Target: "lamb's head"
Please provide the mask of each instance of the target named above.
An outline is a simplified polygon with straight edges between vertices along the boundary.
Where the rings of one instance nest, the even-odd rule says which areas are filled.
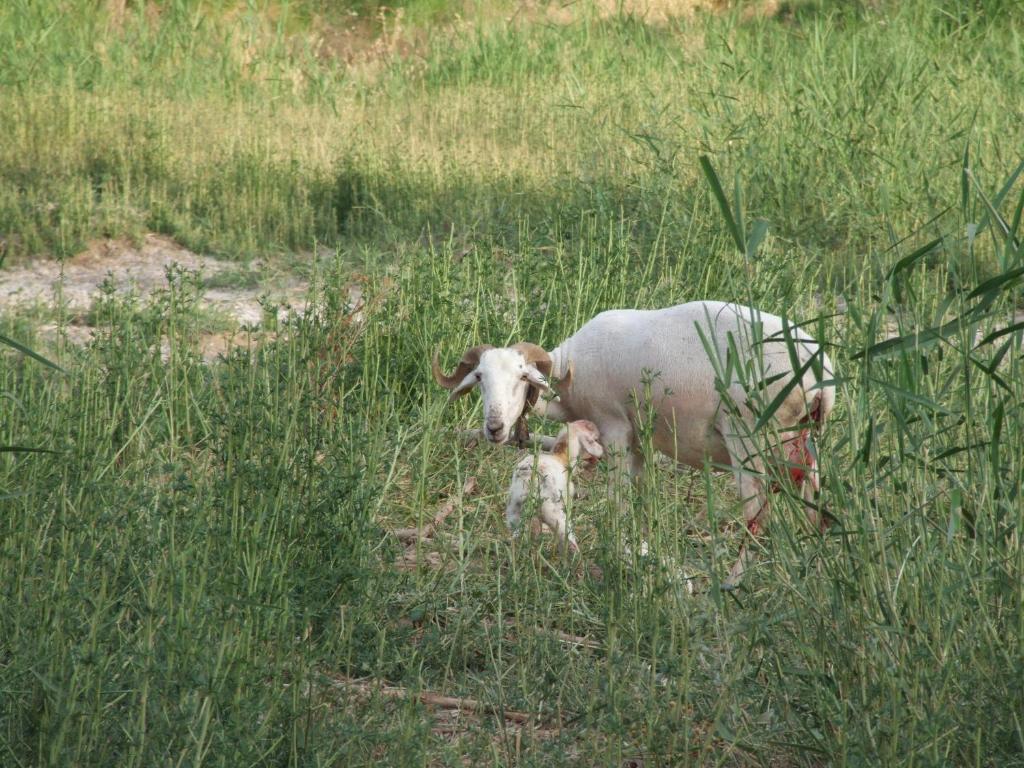
[[[540,346],[524,342],[511,347],[500,348],[484,345],[468,349],[452,375],[442,373],[436,353],[433,360],[433,374],[439,385],[451,391],[449,401],[468,393],[475,386],[480,385],[483,402],[484,417],[483,434],[490,442],[503,443],[511,436],[516,423],[537,400],[541,391],[550,389],[547,378],[551,370],[551,358]]]
[[[594,423],[588,420],[575,420],[566,425],[557,436],[555,444],[552,449],[553,453],[565,452],[568,459],[590,465],[595,465],[603,455],[603,448],[600,441],[600,431]]]

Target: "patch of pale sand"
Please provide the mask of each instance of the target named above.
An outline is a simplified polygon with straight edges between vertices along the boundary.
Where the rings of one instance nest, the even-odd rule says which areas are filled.
[[[62,328],[51,322],[40,324],[37,329],[38,337],[48,344],[67,343],[82,346],[95,338],[95,329],[81,321],[100,291],[101,285],[109,280],[116,294],[125,295],[133,291],[143,301],[167,287],[167,270],[174,265],[207,278],[229,270],[240,268],[238,264],[196,254],[164,236],[149,233],[139,246],[123,240],[96,241],[85,251],[62,263],[52,260],[38,260],[0,270],[0,312],[42,306],[50,307],[63,300],[67,313],[79,316]],[[264,326],[268,311],[275,313],[279,322],[292,313],[304,314],[307,310],[309,283],[292,276],[270,275],[257,287],[220,287],[203,289],[199,306],[233,319],[240,330],[205,333],[197,341],[198,349],[205,360],[212,361],[238,347],[250,347],[275,335],[272,330],[263,329],[254,334],[246,331]],[[366,309],[362,284],[355,282],[346,287],[349,322],[362,324]],[[161,354],[166,359],[171,351],[165,338],[161,345]],[[247,269],[261,271],[262,265],[255,261]],[[331,251],[317,255],[327,259]]]
[[[164,236],[149,233],[138,247],[124,240],[99,240],[81,253],[66,261],[38,260],[0,271],[0,311],[41,305],[53,305],[62,300],[70,312],[84,312],[90,307],[105,281],[111,281],[116,294],[135,292],[142,300],[167,287],[167,270],[176,265],[186,271],[197,272],[207,278],[231,269],[238,269],[238,264],[196,254]],[[287,314],[287,306],[302,310],[309,284],[294,278],[286,278],[278,287],[215,288],[204,291],[200,304],[229,316],[242,325],[259,325],[265,314],[259,298],[264,297],[280,306],[279,315]]]
[[[208,278],[240,265],[196,254],[164,236],[149,233],[139,246],[120,239],[97,241],[84,251],[63,263],[51,259],[34,261],[0,270],[0,312],[42,306],[53,306],[62,301],[68,313],[82,315],[90,308],[105,281],[112,285],[115,295],[134,293],[144,301],[168,286],[167,272],[173,265]],[[273,288],[268,286],[231,288],[221,287],[204,290],[199,305],[232,319],[240,326],[260,327],[267,317],[260,299],[264,299],[282,321],[290,311],[305,312],[309,283],[293,277],[275,278]],[[204,334],[197,343],[204,360],[213,360],[237,346],[249,346],[253,337],[243,331]],[[79,321],[60,328],[54,323],[42,323],[36,331],[44,342],[55,343],[62,337],[70,344],[84,345],[94,338],[96,329]],[[363,301],[358,285],[350,289],[350,303],[357,308]],[[260,263],[249,266],[259,270]]]
[[[63,332],[68,342],[77,346],[85,345],[94,338],[94,327],[86,325],[70,325],[64,325]],[[38,326],[36,330],[38,337],[49,343],[57,342],[61,334],[61,330],[56,323],[46,323]]]
[[[143,297],[166,286],[166,268],[174,264],[191,271],[201,270],[208,275],[222,270],[224,266],[213,260],[204,259],[163,236],[147,235],[139,247],[122,240],[106,240],[95,242],[83,252],[63,262],[52,260],[39,260],[0,271],[0,309],[23,307],[38,304],[52,304],[61,298],[69,309],[82,310],[89,307],[101,284],[109,277],[116,284],[119,294],[135,290]]]
[[[693,17],[697,12],[721,13],[737,5],[736,0],[595,0],[592,4],[574,3],[552,3],[547,6],[544,15],[551,22],[565,24],[571,23],[579,18],[580,13],[594,10],[602,19],[626,14],[650,24],[663,24],[673,19]],[[782,7],[780,0],[761,0],[744,4],[742,14],[745,19],[776,16]]]

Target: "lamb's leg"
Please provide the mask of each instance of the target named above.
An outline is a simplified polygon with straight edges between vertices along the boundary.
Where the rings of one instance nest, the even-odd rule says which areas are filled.
[[[516,469],[509,491],[509,498],[505,512],[506,523],[515,539],[520,533],[522,509],[529,496],[531,471],[529,467],[524,468],[521,464]]]
[[[543,521],[555,534],[559,542],[560,549],[565,551],[566,547],[574,553],[580,551],[570,524],[566,517],[564,505],[550,500],[543,500],[540,505],[540,513]]]

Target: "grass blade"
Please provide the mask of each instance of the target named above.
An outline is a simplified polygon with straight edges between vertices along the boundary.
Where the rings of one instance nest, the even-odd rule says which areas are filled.
[[[988,214],[996,221],[1000,228],[1004,237],[1010,240],[1013,244],[1014,248],[1018,248],[1019,244],[1016,239],[1012,234],[1009,226],[996,209],[992,202],[987,197],[972,172],[968,168],[967,175],[976,188],[979,196],[987,208],[988,212],[982,219],[978,226],[977,231],[979,234],[988,222]],[[1016,180],[1016,174],[1018,174],[1023,166],[1019,166],[1012,179]]]
[[[1002,336],[1019,331],[1024,330],[1024,321],[1019,321],[1003,328],[998,329],[992,332],[982,339],[974,348],[976,350],[991,343]]]
[[[950,336],[961,328],[964,320],[959,317],[942,325],[884,340],[852,355],[853,360],[864,358],[873,359],[884,359],[908,351],[926,348]]]
[[[18,342],[0,334],[0,342],[9,346],[53,369],[64,373],[64,371],[61,367],[44,357]]]
[[[767,220],[763,219],[756,219],[753,224],[750,236],[746,244],[746,254],[749,260],[757,260],[757,252],[769,228],[769,224]]]
[[[728,229],[738,249],[742,253],[746,252],[743,235],[739,228],[731,210],[716,172],[713,167],[709,158],[705,155],[700,155],[700,163],[704,174],[707,179],[725,220]]]
[[[978,186],[979,194],[985,203],[988,210],[982,217],[978,225],[979,233],[987,226],[990,216],[994,217],[1004,231],[1004,235],[1012,237],[1016,234],[1016,227],[1019,223],[1019,218],[1013,227],[1008,226],[996,209],[1003,201],[1005,197],[1012,188],[1024,170],[1024,160],[1022,160],[1014,170],[990,203],[985,196],[972,172],[968,168],[967,173],[973,183]],[[1020,211],[1018,206],[1018,217]]]
[[[943,238],[939,237],[920,247],[907,256],[902,258],[893,265],[885,276],[885,280],[891,280],[901,272],[908,269],[912,266],[919,260],[930,253],[939,245],[943,242]]]

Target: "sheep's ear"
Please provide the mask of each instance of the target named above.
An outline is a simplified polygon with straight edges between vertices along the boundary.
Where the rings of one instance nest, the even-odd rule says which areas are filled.
[[[531,365],[532,366],[527,366],[526,373],[527,378],[533,385],[546,390],[550,388],[550,386],[544,374],[535,367]]]
[[[475,370],[467,374],[457,386],[451,392],[447,402],[450,402],[470,392],[479,382]]]
[[[520,352],[528,364],[535,367],[545,376],[551,375],[552,365],[552,361],[549,354],[540,346],[529,342],[519,342],[511,347]]]
[[[528,408],[532,408],[536,403],[542,390],[546,391],[550,390],[550,385],[542,372],[532,365],[528,365],[526,369],[526,375],[530,385],[528,389],[526,400],[526,404]]]
[[[450,375],[444,374],[439,363],[439,351],[435,351],[432,362],[432,369],[433,375],[438,384],[446,389],[451,390],[464,384],[467,373],[476,369],[479,364],[481,355],[494,347],[485,344],[468,349],[454,372]]]
[[[528,445],[529,437],[529,430],[525,413],[520,415],[516,423],[514,431],[514,441],[518,448],[524,448]]]

